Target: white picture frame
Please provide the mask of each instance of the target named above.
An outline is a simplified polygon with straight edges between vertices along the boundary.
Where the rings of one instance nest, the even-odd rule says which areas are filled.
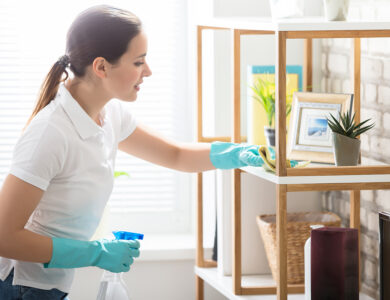
[[[302,160],[309,160],[313,162],[334,163],[332,136],[331,131],[327,124],[327,117],[333,115],[337,120],[339,117],[339,113],[344,113],[352,110],[353,94],[339,94],[323,93],[301,92],[296,92],[293,96],[290,123],[288,134],[287,151],[287,156],[289,159]]]

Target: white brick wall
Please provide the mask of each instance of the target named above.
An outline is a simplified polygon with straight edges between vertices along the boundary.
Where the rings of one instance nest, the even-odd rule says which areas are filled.
[[[383,62],[384,65],[383,76],[385,80],[390,80],[390,61],[389,59],[385,59]]]
[[[330,53],[328,56],[328,61],[327,65],[328,69],[332,71],[333,73],[337,73],[344,74],[346,69],[348,68],[348,56],[339,54]]]
[[[385,112],[383,115],[383,124],[384,130],[388,135],[390,132],[390,114],[389,112]]]
[[[361,136],[362,144],[362,160],[364,164],[390,163],[390,38],[361,39],[362,58],[361,63],[361,119],[372,118],[376,124],[374,130]],[[378,210],[390,211],[390,190],[378,190],[376,191],[361,191],[361,206],[360,210],[361,234],[362,284],[362,290],[379,300],[379,255],[378,248],[379,244],[378,233],[379,229]],[[351,80],[351,69],[353,62],[351,58],[352,45],[351,40],[333,39],[323,39],[322,44],[322,77],[321,86],[323,92],[352,92]],[[351,0],[349,19],[366,19],[389,20],[390,14],[390,0],[365,1],[361,0]],[[336,192],[325,192],[323,196],[323,207],[338,214],[343,220],[343,224],[349,226],[349,193],[342,193]]]
[[[375,104],[377,100],[377,96],[378,94],[377,89],[377,85],[370,83],[366,83],[368,84],[364,84],[364,98],[366,103],[369,104]]]
[[[376,203],[379,209],[385,209],[390,207],[390,190],[379,190],[376,192],[377,196],[375,199],[375,203]]]
[[[390,105],[390,86],[385,85],[382,85],[378,86],[378,101],[380,104],[389,105]]]
[[[361,71],[362,79],[371,80],[369,81],[376,82],[374,81],[380,79],[382,75],[383,65],[382,61],[379,58],[363,56],[361,60]]]

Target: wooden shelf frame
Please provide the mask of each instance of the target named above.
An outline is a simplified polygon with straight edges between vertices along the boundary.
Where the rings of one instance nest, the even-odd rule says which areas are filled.
[[[240,123],[240,100],[241,36],[251,34],[262,35],[274,34],[276,43],[276,61],[275,65],[276,103],[275,123],[276,131],[276,177],[303,176],[329,176],[390,174],[390,166],[327,167],[295,169],[286,167],[286,45],[287,39],[304,39],[304,59],[303,74],[304,90],[309,91],[312,84],[312,38],[350,38],[354,39],[352,55],[354,62],[351,76],[353,84],[355,120],[360,123],[361,38],[390,37],[390,30],[339,30],[307,31],[253,30],[214,26],[197,26],[198,80],[198,141],[206,141],[220,140],[216,138],[206,138],[202,136],[202,30],[230,30],[233,54],[233,127],[232,138],[224,140],[238,143],[242,141]],[[278,300],[287,300],[288,293],[302,293],[305,285],[287,285],[287,246],[286,239],[287,217],[287,192],[304,191],[350,190],[350,227],[359,229],[359,267],[360,265],[360,190],[371,189],[390,189],[390,182],[352,182],[301,184],[276,184],[276,207],[277,237],[278,251],[277,256],[278,274],[276,287],[243,287],[241,283],[242,274],[241,255],[241,175],[242,170],[236,169],[232,171],[233,180],[232,184],[233,204],[232,208],[233,216],[232,282],[233,293],[237,295],[272,294],[276,294]],[[203,247],[202,174],[198,174],[197,235],[197,259],[196,266],[201,267],[213,267],[217,263],[204,260]],[[196,300],[203,300],[203,280],[196,275]]]

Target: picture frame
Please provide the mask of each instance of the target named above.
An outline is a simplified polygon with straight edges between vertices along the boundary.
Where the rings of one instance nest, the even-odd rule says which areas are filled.
[[[287,159],[308,160],[314,162],[334,164],[333,145],[331,131],[327,124],[327,117],[331,114],[337,119],[339,119],[339,113],[344,113],[348,111],[352,111],[353,99],[353,94],[320,93],[308,92],[295,92],[293,95],[290,123],[288,132],[287,151]]]

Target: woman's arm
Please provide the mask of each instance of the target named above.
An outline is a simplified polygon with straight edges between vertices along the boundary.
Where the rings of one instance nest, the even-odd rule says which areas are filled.
[[[179,143],[164,137],[143,125],[138,125],[133,133],[119,144],[119,148],[120,150],[152,163],[176,170],[187,172],[201,172],[215,169],[210,160],[210,143]]]
[[[139,241],[85,241],[61,238],[43,236],[24,229],[24,227],[30,216],[38,204],[43,194],[42,190],[21,180],[13,175],[8,175],[0,192],[0,256],[23,261],[43,263],[45,268],[75,268],[89,266],[96,266],[114,272],[127,272],[134,260],[133,258],[139,256]]]
[[[24,228],[30,216],[38,204],[43,194],[43,190],[23,181],[16,177],[10,174],[6,178],[0,191],[0,256],[13,259],[26,261],[46,263],[50,261],[52,254],[52,242],[51,238],[34,233]]]

